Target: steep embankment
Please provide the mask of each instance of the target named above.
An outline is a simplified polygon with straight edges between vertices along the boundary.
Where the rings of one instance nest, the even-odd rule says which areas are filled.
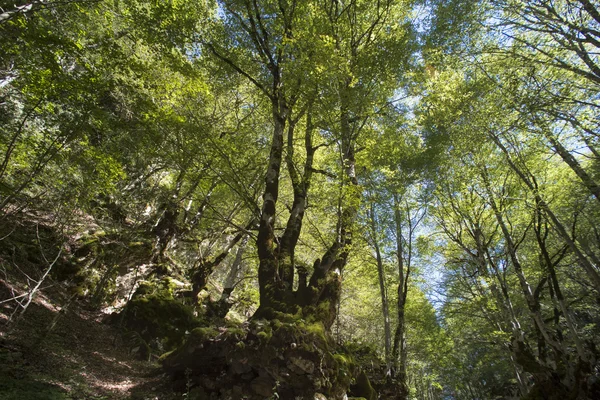
[[[156,365],[138,360],[130,353],[128,344],[122,342],[118,330],[100,322],[98,313],[81,310],[77,306],[52,299],[39,293],[22,318],[7,325],[7,319],[12,311],[10,307],[3,307],[0,316],[2,323],[0,330],[0,398],[7,400],[48,399],[159,399],[175,398],[161,383],[169,381],[156,374]],[[1,295],[3,299],[11,295],[12,284],[2,280]]]
[[[152,254],[148,238],[122,227],[107,233],[90,219],[83,217],[69,227],[57,227],[48,214],[30,212],[17,217],[5,217],[0,225],[0,400],[135,399],[146,400],[195,399],[262,399],[266,398],[341,399],[348,393],[372,399],[377,396],[360,365],[373,365],[373,361],[363,362],[358,351],[351,351],[335,342],[320,323],[284,313],[279,320],[240,321],[218,317],[191,306],[184,294],[191,285],[168,276],[173,274],[185,281],[185,277],[160,264],[147,263]]]
[[[105,314],[99,311],[92,311],[89,301],[78,293],[72,276],[67,282],[57,278],[57,273],[69,267],[68,257],[73,248],[68,249],[68,244],[57,240],[51,223],[43,218],[30,216],[25,219],[3,219],[0,230],[0,398],[5,400],[84,399],[168,399],[177,398],[166,385],[169,380],[164,377],[154,362],[141,361],[138,354],[131,352],[131,344],[124,340],[118,329],[102,322]],[[44,276],[49,266],[56,260],[49,274]],[[57,248],[62,243],[63,249],[59,258]],[[37,291],[32,290],[41,282]]]

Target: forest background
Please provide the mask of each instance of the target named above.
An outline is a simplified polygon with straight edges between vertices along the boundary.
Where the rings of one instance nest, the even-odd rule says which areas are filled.
[[[3,319],[7,332],[28,318],[27,309],[49,287],[60,287],[70,303],[109,314],[141,358],[160,358],[170,374],[213,396],[219,391],[189,377],[209,373],[183,356],[197,340],[245,343],[255,338],[259,349],[294,344],[293,337],[313,334],[323,364],[300,362],[286,368],[311,377],[311,390],[336,398],[352,386],[362,396],[429,399],[464,398],[586,399],[600,396],[598,357],[600,282],[600,93],[600,9],[590,0],[422,0],[225,0],[221,1],[41,0],[0,2],[0,261]],[[257,365],[246,388],[259,398],[300,391],[283,376],[259,374]],[[357,387],[368,374],[371,383]],[[319,369],[323,382],[312,376]],[[347,369],[348,379],[337,376]]]

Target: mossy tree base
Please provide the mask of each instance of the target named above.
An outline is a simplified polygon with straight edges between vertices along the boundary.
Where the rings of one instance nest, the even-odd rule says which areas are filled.
[[[193,330],[184,345],[163,358],[163,367],[174,379],[176,388],[182,391],[194,388],[212,398],[237,398],[262,399],[277,396],[281,399],[311,398],[343,399],[357,371],[351,357],[336,352],[332,341],[321,323],[309,323],[302,321],[290,322],[256,320],[241,326],[225,326],[217,329],[201,328]]]

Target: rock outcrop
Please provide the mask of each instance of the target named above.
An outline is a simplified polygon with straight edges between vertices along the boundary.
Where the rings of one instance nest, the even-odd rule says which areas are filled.
[[[184,345],[173,352],[164,356],[162,361],[165,369],[174,379],[180,390],[194,391],[199,399],[262,399],[269,398],[292,399],[343,399],[357,371],[351,357],[337,352],[334,344],[320,323],[311,324],[303,322],[283,323],[277,320],[270,321],[258,320],[238,326],[225,326],[218,329],[210,328],[198,328],[192,331]]]

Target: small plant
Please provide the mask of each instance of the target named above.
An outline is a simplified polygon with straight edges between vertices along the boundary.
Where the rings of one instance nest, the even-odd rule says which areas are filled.
[[[190,392],[192,385],[191,377],[192,371],[190,368],[186,368],[184,374],[185,372],[186,384],[186,393],[183,394],[183,398],[185,399],[189,399],[190,397]]]
[[[280,384],[278,380],[277,380],[273,388],[273,395],[268,399],[272,400],[276,400],[280,398],[278,393],[278,389]]]

